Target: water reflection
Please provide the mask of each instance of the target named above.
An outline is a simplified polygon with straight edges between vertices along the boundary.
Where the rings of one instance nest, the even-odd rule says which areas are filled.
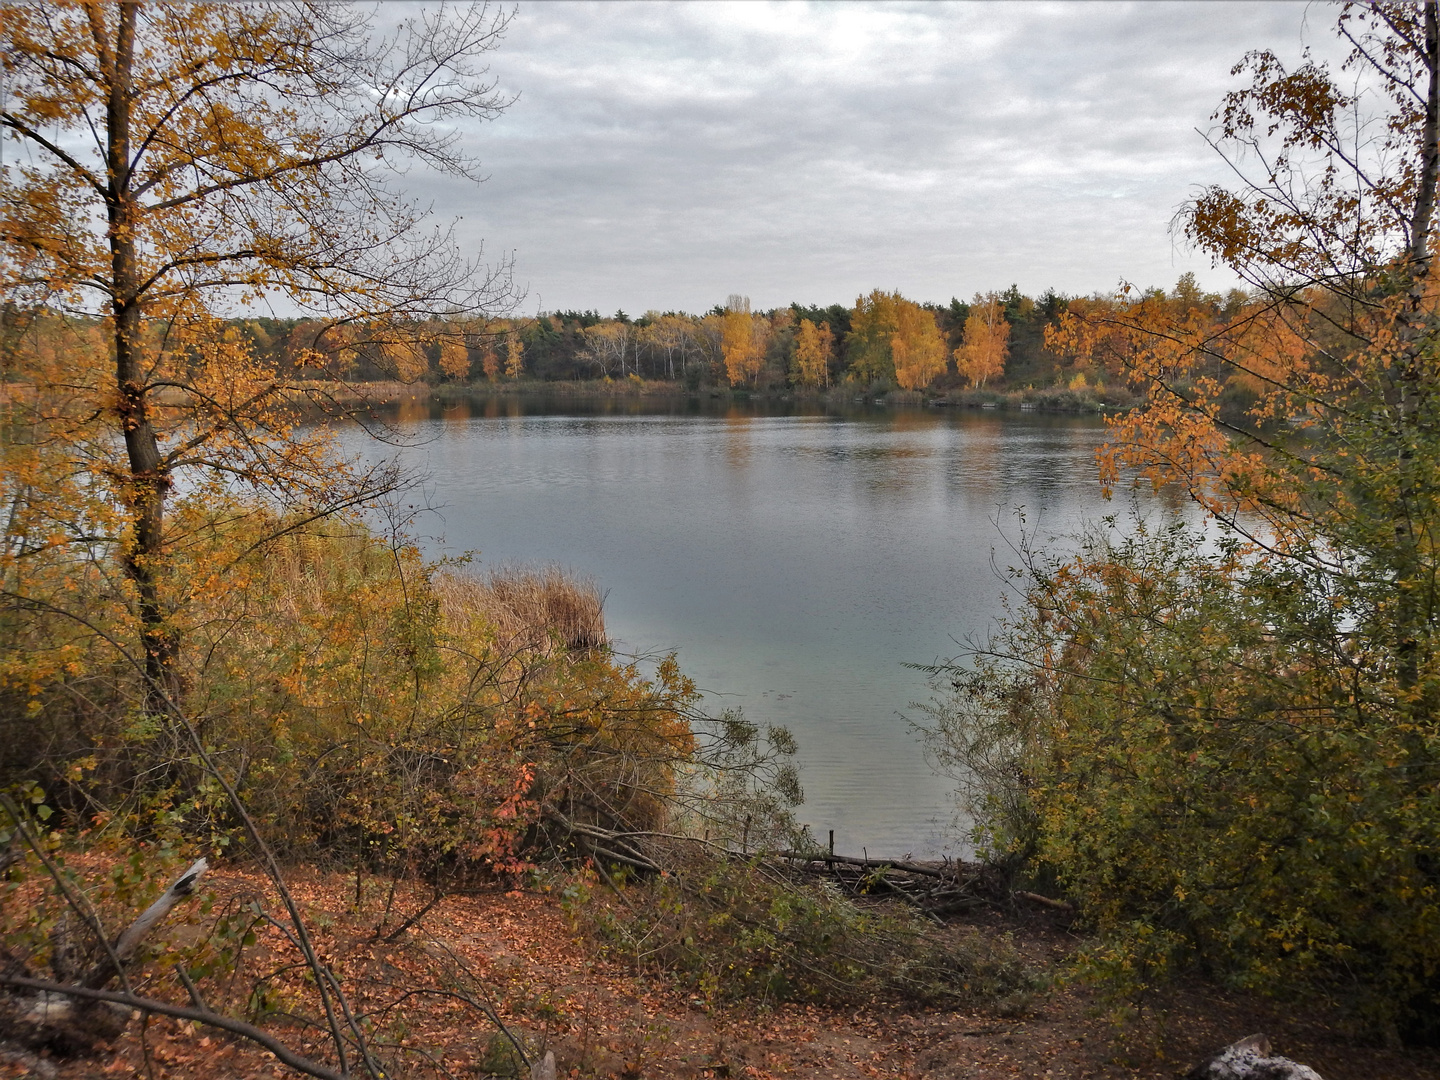
[[[468,398],[457,401],[443,402],[440,408],[440,419],[451,423],[468,421],[471,417],[473,401]]]
[[[479,549],[483,565],[528,560],[556,562],[595,577],[606,592],[609,630],[634,652],[679,649],[683,666],[709,694],[711,708],[741,705],[753,721],[787,724],[800,742],[807,801],[801,816],[821,834],[832,828],[842,849],[889,855],[955,853],[964,847],[953,825],[948,781],[932,774],[898,713],[928,694],[922,676],[903,665],[955,654],[957,640],[986,633],[1005,587],[991,569],[991,552],[1007,548],[994,520],[1014,532],[1009,508],[1019,505],[1044,534],[1063,537],[1113,509],[1101,499],[1093,457],[1105,429],[1092,419],[936,409],[892,411],[850,404],[837,409],[799,402],[728,403],[709,399],[532,399],[514,395],[444,403],[402,402],[393,417],[417,439],[407,454],[430,474],[434,498],[445,506],[434,553]],[[377,457],[379,450],[351,433],[348,446]]]
[[[398,426],[411,426],[430,419],[437,404],[426,397],[409,397],[399,400],[387,408],[383,407],[373,410],[383,415],[390,411],[394,415],[386,417]]]
[[[725,433],[724,448],[726,461],[734,470],[742,470],[748,465],[751,448],[751,431],[752,417],[732,407],[724,417],[723,422]]]

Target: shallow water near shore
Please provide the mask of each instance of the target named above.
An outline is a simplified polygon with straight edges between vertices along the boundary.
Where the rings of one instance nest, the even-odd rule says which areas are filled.
[[[417,398],[389,405],[386,416],[411,440],[401,459],[427,474],[426,496],[438,509],[417,522],[430,555],[478,551],[479,567],[549,561],[595,579],[605,593],[606,623],[620,650],[650,656],[674,650],[714,711],[739,706],[753,722],[786,725],[798,740],[806,800],[798,815],[823,845],[831,829],[840,853],[927,858],[968,854],[966,828],[955,820],[952,779],[934,773],[903,715],[930,694],[924,673],[908,667],[954,656],[966,640],[982,639],[1000,613],[1021,524],[1047,548],[1067,551],[1086,522],[1126,511],[1125,502],[1102,499],[1093,458],[1106,433],[1099,419],[980,410],[888,409],[857,404],[839,409],[772,401],[742,404],[712,399],[558,399],[481,396],[443,401]],[[375,459],[391,449],[347,429],[341,439],[348,451]]]

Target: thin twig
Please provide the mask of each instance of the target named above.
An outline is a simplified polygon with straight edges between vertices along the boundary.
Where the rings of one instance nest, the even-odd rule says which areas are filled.
[[[128,993],[93,989],[12,975],[0,971],[0,983],[20,988],[89,1000],[116,1003],[146,1013],[187,1020],[224,1030],[258,1043],[291,1068],[322,1080],[349,1080],[349,1072],[337,1072],[297,1054],[283,1043],[250,1024],[203,1009],[178,1006]]]

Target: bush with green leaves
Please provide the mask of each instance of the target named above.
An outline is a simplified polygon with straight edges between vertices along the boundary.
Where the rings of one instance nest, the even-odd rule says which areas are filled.
[[[1141,990],[1169,974],[1191,968],[1266,992],[1319,993],[1342,1001],[1371,1024],[1419,1035],[1440,1009],[1440,726],[1410,706],[1407,684],[1330,581],[1232,539],[1206,548],[1204,535],[1183,524],[1120,531],[1113,521],[1071,560],[1027,559],[1024,603],[969,662],[937,673],[938,694],[926,720],[931,748],[959,776],[989,851],[1054,875],[1098,936],[1084,951],[1085,968],[1122,993]]]
[[[979,934],[936,928],[911,911],[891,905],[859,905],[828,882],[796,881],[760,856],[747,859],[722,855],[692,842],[670,846],[663,875],[626,885],[622,874],[615,904],[582,883],[572,885],[565,897],[572,913],[610,950],[643,968],[664,971],[709,1002],[745,997],[769,1005],[789,1000],[862,1001],[876,996],[1017,1012],[1041,985],[1006,941]]]

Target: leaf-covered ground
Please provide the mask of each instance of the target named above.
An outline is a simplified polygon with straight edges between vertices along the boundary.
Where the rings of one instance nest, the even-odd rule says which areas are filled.
[[[1267,1032],[1278,1052],[1309,1064],[1329,1080],[1417,1080],[1440,1077],[1440,1051],[1391,1050],[1347,1040],[1316,1015],[1192,986],[1174,991],[1148,1018],[1124,1028],[1103,1019],[1088,992],[1075,986],[1050,990],[1018,1018],[922,1009],[878,1001],[861,1008],[708,1003],[664,979],[598,956],[594,946],[578,936],[558,897],[546,892],[495,892],[445,897],[395,942],[373,940],[388,898],[391,913],[382,938],[430,898],[425,888],[365,878],[357,909],[354,877],[299,873],[291,885],[313,924],[318,949],[344,980],[354,1009],[367,1015],[381,1053],[400,1066],[399,1045],[409,1056],[395,1073],[479,1078],[505,1062],[504,1047],[478,1005],[486,1005],[529,1046],[554,1050],[562,1077],[911,1078],[985,1080],[1014,1077],[1061,1078],[1176,1077],[1214,1048],[1256,1031]],[[97,1057],[82,1061],[29,1063],[0,1059],[0,1076],[192,1078],[196,1080],[261,1080],[291,1075],[259,1047],[184,1023],[156,1019],[138,1024]],[[306,999],[304,976],[278,930],[263,929],[233,978],[208,988],[211,1004],[241,1005],[263,988],[267,1030],[324,1057],[323,1033],[284,1018],[291,1001]],[[1031,964],[1057,973],[1076,942],[1047,915],[993,915],[956,926],[954,933],[1011,934]],[[267,896],[267,882],[259,876],[228,869],[210,881],[221,899]],[[139,990],[180,1001],[165,984]]]

